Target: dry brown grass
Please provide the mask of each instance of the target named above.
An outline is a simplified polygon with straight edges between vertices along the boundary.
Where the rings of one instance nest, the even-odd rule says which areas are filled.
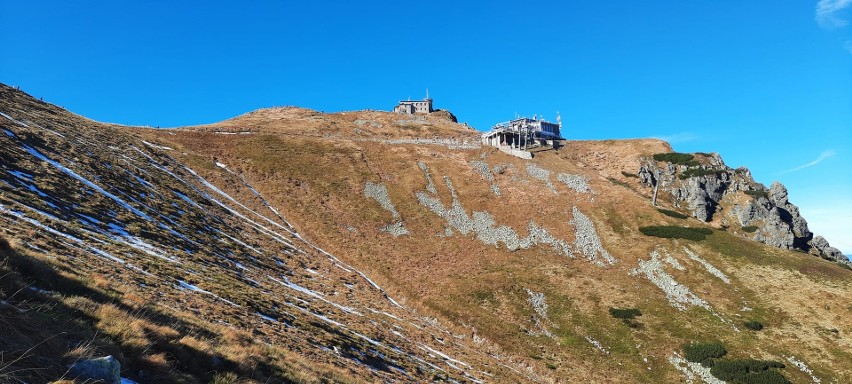
[[[667,143],[655,140],[569,142],[559,151],[539,151],[531,162],[507,156],[492,148],[457,150],[427,145],[390,145],[377,140],[393,138],[475,138],[476,132],[429,117],[420,124],[408,117],[372,111],[329,114],[295,108],[278,108],[255,112],[220,123],[171,132],[100,126],[94,122],[36,111],[29,115],[64,124],[68,135],[90,135],[100,142],[126,146],[142,139],[175,148],[155,161],[176,170],[183,163],[257,212],[269,211],[237,178],[214,165],[219,160],[246,179],[306,237],[368,275],[408,309],[396,310],[379,294],[346,293],[339,284],[364,281],[333,266],[320,272],[331,278],[323,282],[303,275],[326,257],[316,252],[285,259],[293,279],[339,303],[389,312],[404,319],[396,323],[409,341],[401,346],[420,354],[419,344],[432,345],[472,365],[471,371],[488,371],[492,381],[676,382],[683,379],[665,359],[686,342],[719,339],[739,357],[776,358],[792,354],[804,360],[825,380],[849,381],[850,341],[849,272],[812,257],[761,246],[730,233],[718,231],[699,243],[646,237],[638,231],[639,226],[675,224],[650,205],[650,191],[622,173],[635,174],[641,157],[671,150]],[[174,278],[187,279],[187,268],[149,260],[139,264],[163,279],[141,276],[75,251],[16,259],[8,265],[15,279],[0,279],[0,287],[14,305],[38,297],[19,288],[29,285],[57,292],[26,303],[39,305],[50,298],[41,322],[29,320],[48,331],[58,331],[57,319],[74,319],[62,326],[73,342],[60,345],[56,362],[92,353],[121,353],[130,372],[143,371],[160,382],[242,382],[247,380],[313,382],[380,381],[370,370],[307,345],[358,347],[352,340],[297,316],[292,328],[260,321],[255,312],[273,309],[290,293],[253,289],[206,256],[178,253],[193,265],[192,282],[242,305],[239,310],[207,297],[174,290]],[[573,242],[572,207],[576,206],[593,220],[603,244],[619,263],[601,268],[581,259],[557,255],[546,246],[514,251],[484,244],[472,235],[444,235],[445,222],[419,204],[415,193],[426,189],[418,161],[427,163],[445,207],[452,201],[442,177],[449,176],[466,211],[488,211],[498,225],[509,225],[523,238],[530,220],[569,243]],[[701,309],[675,310],[658,287],[629,273],[657,247],[667,248],[685,267],[684,272],[668,268],[667,272],[709,303],[715,313]],[[395,238],[380,230],[393,218],[376,203],[362,196],[365,182],[383,183],[411,234]],[[365,312],[363,316],[335,317],[383,342],[394,341],[388,319]],[[548,306],[547,326],[553,337],[535,335],[535,312],[527,302],[527,289],[545,294]],[[507,167],[494,178],[503,193],[498,199],[470,163],[474,160]],[[724,284],[682,254],[685,244],[731,277],[731,285]],[[577,194],[555,180],[557,172],[586,176],[594,194]],[[640,308],[642,327],[630,328],[607,314],[608,307]],[[15,325],[6,335],[21,342],[17,356],[47,337]],[[62,247],[36,231],[16,228],[14,234],[51,251]],[[132,232],[149,236],[152,242],[172,243],[154,224],[135,221]],[[528,162],[549,170],[558,195],[525,172]],[[762,332],[735,332],[731,326],[755,318],[767,326]],[[276,269],[270,257],[256,261],[255,280]],[[191,229],[202,216],[186,214],[177,221]],[[319,303],[301,303],[308,309],[332,315]],[[790,368],[784,373],[795,382],[808,378]],[[600,341],[610,353],[598,352],[585,337]],[[178,188],[177,181],[156,180],[164,188]],[[272,246],[257,238],[249,238],[254,247]],[[219,135],[214,131],[245,132],[249,135]],[[706,227],[691,218],[679,224]],[[97,213],[101,202],[83,209]],[[418,373],[416,365],[407,365],[408,373]],[[416,377],[439,382],[441,376]],[[131,214],[122,214],[121,221],[134,220]],[[35,367],[30,356],[23,367]],[[0,108],[10,104],[0,97]]]

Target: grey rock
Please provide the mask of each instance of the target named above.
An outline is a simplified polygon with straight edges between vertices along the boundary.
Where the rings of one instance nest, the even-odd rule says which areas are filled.
[[[648,187],[653,187],[656,181],[656,179],[651,168],[647,164],[643,164],[640,168],[638,174],[640,181],[641,185]]]
[[[539,167],[535,164],[529,163],[527,166],[527,171],[528,175],[532,177],[545,183],[546,185],[552,192],[557,193],[555,186],[552,183],[550,179],[550,171],[546,169]]]
[[[778,207],[775,207],[770,210],[768,215],[765,219],[764,225],[760,229],[756,238],[763,243],[784,249],[791,249],[794,244],[795,237],[792,232],[790,225],[783,220]]]
[[[591,191],[587,180],[584,176],[569,174],[561,173],[557,175],[557,180],[563,183],[571,189],[579,193],[590,193]]]
[[[784,206],[788,204],[788,191],[784,185],[776,181],[770,186],[768,193],[768,197],[770,201],[776,205],[780,206]]]
[[[477,173],[489,182],[492,191],[496,196],[500,196],[501,192],[499,187],[496,183],[495,177],[487,163],[483,161],[471,161],[471,165]]]
[[[801,250],[843,263],[849,262],[836,249],[828,246],[824,239],[817,241],[809,229],[807,221],[802,217],[797,206],[789,202],[787,187],[776,181],[768,188],[754,181],[748,168],[741,167],[735,170],[726,166],[719,155],[714,153],[707,156],[706,161],[694,169],[714,171],[714,172],[680,179],[680,176],[691,167],[669,163],[662,164],[650,159],[642,160],[638,173],[642,185],[652,188],[659,184],[659,193],[669,193],[675,206],[685,206],[690,210],[693,217],[706,222],[716,219],[724,225],[738,223],[742,226],[757,226],[758,230],[753,236],[754,240],[780,248]],[[747,199],[743,199],[739,191],[765,191],[767,196],[753,195]],[[729,207],[721,217],[716,217],[724,200],[728,203],[724,205]]]
[[[830,246],[827,240],[821,236],[816,236],[811,240],[810,244],[814,249],[816,254],[825,256],[835,261],[848,261],[847,257],[843,255],[841,251],[836,248]]]
[[[80,380],[102,381],[106,384],[117,384],[121,382],[120,371],[120,363],[112,356],[83,360],[77,362],[70,367],[68,372],[70,377]]]

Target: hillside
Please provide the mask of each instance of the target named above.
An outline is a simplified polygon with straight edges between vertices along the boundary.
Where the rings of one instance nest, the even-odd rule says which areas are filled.
[[[537,152],[533,160],[523,160],[478,144],[478,132],[438,116],[407,116],[371,110],[328,114],[292,107],[259,110],[215,124],[164,130],[103,124],[73,114],[3,85],[0,89],[0,219],[4,273],[0,277],[4,323],[0,379],[45,382],[61,378],[76,359],[112,354],[122,363],[122,375],[139,382],[713,382],[709,367],[684,361],[684,343],[719,342],[728,350],[726,358],[783,361],[785,368],[771,368],[793,382],[852,382],[852,271],[833,260],[755,240],[752,234],[719,218],[696,217],[692,205],[681,207],[677,198],[662,197],[652,206],[653,189],[638,176],[655,154],[672,152],[668,144],[658,140],[568,141],[562,149]],[[704,235],[693,239],[646,236],[647,226],[672,226],[676,235],[691,227]],[[638,309],[642,314],[632,320],[613,318],[610,308]],[[739,192],[719,201],[730,211]],[[743,325],[749,321],[763,325],[759,332]]]

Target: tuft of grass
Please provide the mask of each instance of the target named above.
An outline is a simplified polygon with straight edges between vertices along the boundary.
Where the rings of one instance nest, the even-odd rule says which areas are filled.
[[[621,174],[626,177],[638,178],[639,177],[638,174],[630,173],[622,171],[621,170]]]
[[[661,213],[667,216],[679,219],[686,219],[690,216],[688,216],[676,211],[666,209],[658,208],[657,210]]]
[[[676,164],[685,165],[690,161],[694,159],[694,155],[690,154],[680,153],[659,153],[653,155],[654,160],[664,162],[668,162]]]
[[[235,374],[231,372],[226,372],[224,373],[217,373],[210,382],[210,384],[239,384],[239,377]]]
[[[646,226],[638,228],[645,236],[651,236],[663,238],[677,238],[697,241],[701,241],[714,232],[708,228],[696,228],[676,226]]]
[[[755,232],[759,229],[758,228],[757,226],[743,226],[742,229],[744,232],[751,233]]]

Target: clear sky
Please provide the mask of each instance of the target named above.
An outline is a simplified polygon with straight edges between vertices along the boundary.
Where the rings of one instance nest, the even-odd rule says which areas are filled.
[[[747,165],[760,183],[783,182],[813,230],[847,254],[852,254],[852,17],[852,0],[594,1],[254,1],[0,1],[0,81],[99,121],[167,127],[215,122],[261,107],[295,105],[325,111],[392,108],[398,99],[422,98],[428,87],[437,108],[448,109],[478,129],[521,115],[539,114],[552,121],[561,111],[565,136],[572,139],[657,137],[669,140],[677,151],[719,152],[730,166]]]

